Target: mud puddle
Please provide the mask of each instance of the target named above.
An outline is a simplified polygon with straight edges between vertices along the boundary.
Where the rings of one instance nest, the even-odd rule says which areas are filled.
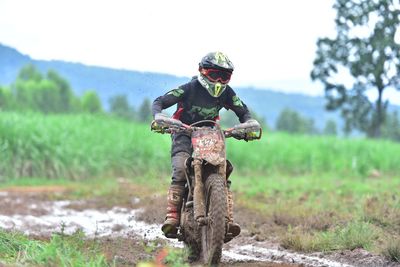
[[[180,242],[164,238],[160,230],[160,225],[156,223],[147,223],[140,220],[143,209],[132,209],[120,207],[115,207],[111,209],[101,209],[85,208],[85,203],[80,201],[51,201],[47,200],[36,193],[24,194],[9,192],[0,192],[0,227],[4,229],[14,229],[29,235],[48,237],[53,233],[62,231],[67,234],[71,234],[81,229],[88,238],[98,237],[110,239],[123,238],[128,239],[132,236],[148,241],[159,239],[163,239],[172,246],[182,247]],[[223,254],[222,265],[228,266],[232,265],[239,266],[297,266],[328,267],[375,266],[388,266],[381,262],[376,262],[372,264],[351,264],[326,258],[322,254],[306,255],[291,252],[281,249],[277,246],[266,242],[258,242],[249,237],[240,237],[225,245]],[[140,202],[137,198],[132,202]]]

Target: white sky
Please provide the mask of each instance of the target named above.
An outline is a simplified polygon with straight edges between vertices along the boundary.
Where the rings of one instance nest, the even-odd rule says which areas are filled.
[[[162,72],[182,76],[191,76],[196,74],[199,60],[208,52],[218,50],[226,53],[233,62],[236,68],[231,84],[282,89],[288,91],[304,91],[311,84],[309,76],[315,54],[317,38],[334,33],[334,12],[332,8],[333,0],[307,0],[303,1],[289,0],[253,0],[245,1],[223,0],[205,0],[199,1],[181,0],[37,0],[0,0],[0,42],[13,47],[35,59],[55,59],[79,62],[86,64],[133,70]],[[322,92],[314,83],[313,89]]]
[[[234,86],[250,86],[317,95],[323,94],[322,85],[311,82],[309,76],[315,56],[317,38],[335,35],[334,22],[335,12],[332,7],[334,0],[250,0],[246,1],[224,0],[205,0],[199,1],[183,0],[64,0],[0,0],[0,43],[11,46],[35,59],[49,60],[53,59],[70,61],[93,65],[134,70],[160,72],[183,76],[197,75],[198,62],[209,51],[221,51],[227,54],[236,67],[231,83]]]

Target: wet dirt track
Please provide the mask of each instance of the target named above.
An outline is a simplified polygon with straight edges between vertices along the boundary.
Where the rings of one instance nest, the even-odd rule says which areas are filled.
[[[102,243],[107,258],[116,262],[118,266],[132,266],[141,261],[152,260],[165,245],[172,246],[182,246],[175,240],[167,240],[161,235],[159,222],[162,222],[164,214],[159,210],[165,203],[164,196],[154,197],[141,202],[137,197],[132,197],[129,205],[118,207],[104,208],[90,201],[50,201],[49,194],[62,194],[62,188],[44,188],[9,189],[5,191],[0,191],[0,227],[7,229],[14,229],[39,238],[48,238],[52,232],[60,231],[61,225],[64,225],[66,233],[72,233],[79,229],[83,230],[89,238],[96,236]],[[315,267],[324,266],[332,267],[341,266],[400,266],[388,263],[378,257],[363,251],[344,252],[340,255],[324,255],[320,253],[305,255],[283,250],[278,245],[249,235],[248,231],[245,227],[241,235],[224,246],[224,251],[221,266],[311,266]],[[249,215],[244,213],[238,212],[239,217]],[[150,253],[148,247],[153,247]]]

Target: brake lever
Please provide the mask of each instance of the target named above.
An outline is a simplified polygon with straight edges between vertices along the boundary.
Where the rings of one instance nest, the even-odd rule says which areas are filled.
[[[261,139],[262,135],[262,128],[260,128],[258,129],[259,133],[258,136],[250,136],[250,138],[247,138],[246,136],[246,141],[259,140]],[[256,132],[255,130],[254,132]]]
[[[160,133],[162,134],[169,133],[169,128],[166,124],[161,121],[159,121],[153,120],[151,123],[151,131],[155,132],[156,133]]]

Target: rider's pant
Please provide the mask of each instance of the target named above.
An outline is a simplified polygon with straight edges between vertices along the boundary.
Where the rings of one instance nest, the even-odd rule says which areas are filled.
[[[189,135],[184,133],[172,134],[171,160],[172,166],[172,180],[171,184],[176,185],[180,185],[184,186],[186,183],[185,167],[185,163],[186,159],[190,156],[192,152],[192,148],[191,139]]]
[[[186,183],[185,167],[185,163],[186,159],[190,156],[187,152],[179,152],[174,155],[173,155],[171,159],[172,165],[172,180],[171,184],[176,185],[180,185],[184,186]]]
[[[173,156],[178,153],[181,152],[185,152],[190,155],[191,155],[192,151],[193,151],[192,148],[191,138],[189,134],[187,133],[181,132],[183,133],[177,133],[172,135],[172,141],[171,152],[171,156]]]

